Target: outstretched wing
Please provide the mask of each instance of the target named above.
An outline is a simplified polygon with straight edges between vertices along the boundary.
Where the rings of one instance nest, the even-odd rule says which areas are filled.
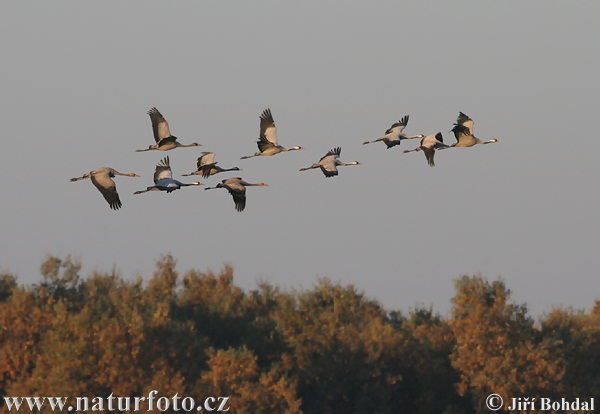
[[[474,121],[468,116],[462,112],[459,112],[459,116],[457,118],[456,124],[454,125],[459,125],[464,127],[467,131],[468,136],[473,134],[473,129]]]
[[[257,142],[257,144],[258,148],[261,153],[266,151],[267,149],[272,148],[276,146],[273,142],[269,141],[265,136],[261,136]]]
[[[235,177],[221,181],[225,186],[231,195],[234,201],[236,210],[240,212],[244,210],[246,203],[246,189],[242,183],[244,181],[238,177]]]
[[[325,158],[333,156],[333,158],[336,158],[340,156],[341,152],[341,147],[337,147],[328,151],[320,160],[321,161],[323,161]]]
[[[159,111],[154,107],[148,111],[148,115],[150,116],[153,130],[154,138],[157,143],[163,139],[171,136],[168,123]]]
[[[122,205],[118,193],[116,189],[116,184],[111,178],[109,172],[105,172],[100,174],[95,174],[91,176],[91,181],[95,186],[101,193],[109,204],[111,209],[118,210]]]
[[[203,166],[217,164],[214,161],[215,153],[213,152],[202,152],[202,155],[198,158],[197,163],[197,168],[199,169]]]
[[[336,148],[332,149],[323,157],[320,159],[319,166],[321,170],[326,177],[330,177],[338,175],[338,172],[336,162],[337,158],[341,155],[341,146]]]
[[[455,124],[451,131],[453,132],[458,143],[461,139],[462,138],[470,137],[472,135],[469,129],[469,128],[464,125],[459,124]]]
[[[435,166],[434,161],[435,149],[431,148],[423,148],[423,151],[425,155],[426,159],[428,163],[431,167]]]
[[[160,180],[167,178],[172,179],[172,170],[171,172],[169,157],[167,156],[157,164],[154,175],[154,180],[155,184]]]
[[[276,145],[277,145],[277,132],[276,128],[271,111],[268,107],[263,112],[260,117],[260,136],[259,147],[260,145],[260,141],[266,140]]]
[[[386,135],[390,133],[396,128],[397,128],[398,133],[402,132],[405,128],[407,124],[409,119],[409,115],[405,115],[402,119],[392,125],[385,133]]]
[[[235,190],[236,191],[229,190],[230,194],[231,194],[234,201],[236,210],[239,212],[243,211],[245,209],[246,201],[245,188],[242,192]]]

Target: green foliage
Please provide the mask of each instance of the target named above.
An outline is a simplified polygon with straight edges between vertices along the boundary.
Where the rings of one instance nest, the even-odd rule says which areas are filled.
[[[157,261],[155,274],[146,283],[141,279],[126,281],[113,271],[80,278],[81,263],[77,260],[48,257],[41,266],[42,282],[31,287],[20,286],[11,274],[0,275],[0,397],[36,395],[101,396],[143,396],[156,389],[163,396],[189,396],[199,400],[208,396],[230,396],[231,413],[469,413],[481,411],[483,398],[491,391],[506,396],[592,396],[600,394],[600,300],[591,313],[557,310],[543,319],[538,329],[524,306],[510,302],[510,292],[501,280],[489,281],[480,276],[458,278],[451,319],[446,319],[429,309],[417,308],[405,315],[397,311],[387,311],[355,289],[322,278],[312,290],[286,292],[264,282],[247,293],[235,285],[231,266],[218,273],[190,270],[181,277],[170,254]]]

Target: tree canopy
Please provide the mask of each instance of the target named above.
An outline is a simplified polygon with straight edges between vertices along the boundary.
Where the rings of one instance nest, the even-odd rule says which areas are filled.
[[[128,280],[113,272],[97,272],[82,278],[79,260],[48,257],[41,266],[41,283],[23,287],[12,274],[0,274],[0,397],[9,396],[143,396],[156,389],[162,395],[187,397],[227,396],[231,413],[485,413],[484,398],[492,392],[505,397],[590,397],[600,395],[600,301],[588,312],[557,308],[536,323],[527,313],[527,306],[510,301],[511,292],[501,279],[489,281],[481,275],[457,277],[451,315],[447,319],[427,308],[415,308],[406,314],[385,308],[355,288],[320,278],[312,289],[286,291],[264,282],[248,292],[234,285],[233,268],[225,267],[219,274],[190,270],[181,277],[173,257],[167,255],[158,260],[152,277]]]

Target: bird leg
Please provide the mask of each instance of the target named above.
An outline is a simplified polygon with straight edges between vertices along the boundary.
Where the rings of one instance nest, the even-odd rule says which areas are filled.
[[[404,153],[415,152],[421,151],[422,150],[421,147],[418,147],[412,150],[404,150]]]

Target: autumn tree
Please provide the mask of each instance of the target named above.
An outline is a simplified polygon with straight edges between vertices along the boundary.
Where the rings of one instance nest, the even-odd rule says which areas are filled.
[[[17,395],[22,390],[28,390],[31,375],[35,367],[45,335],[52,325],[53,316],[52,299],[44,296],[39,296],[30,288],[18,287],[12,289],[10,297],[0,303],[0,392],[4,395]]]
[[[559,384],[559,395],[570,398],[600,395],[600,312],[593,310],[590,314],[580,311],[555,309],[542,322],[543,335],[556,343],[555,354],[566,361],[565,374]]]
[[[464,276],[456,280],[456,295],[453,299],[452,318],[450,323],[457,343],[451,355],[452,366],[459,371],[458,393],[462,395],[472,393],[478,408],[483,409],[483,399],[491,393],[497,393],[509,401],[507,397],[539,397],[553,391],[564,374],[564,361],[553,354],[554,341],[542,338],[534,327],[534,322],[527,314],[527,306],[510,303],[510,292],[501,280],[490,282],[480,276]]]
[[[80,278],[81,263],[79,259],[76,260],[68,256],[64,259],[48,256],[41,265],[40,270],[42,277],[42,282],[38,285],[34,286],[39,295],[50,296],[55,300],[62,298],[66,299],[66,303],[70,306],[78,306],[82,298],[78,291],[78,287]]]
[[[282,303],[275,316],[278,329],[289,349],[282,356],[290,373],[298,377],[298,394],[302,399],[305,412],[336,413],[401,413],[410,399],[408,391],[411,379],[404,375],[408,363],[403,357],[408,341],[387,321],[384,311],[378,303],[367,299],[352,286],[343,287],[324,278],[313,290],[302,292]]]
[[[212,346],[219,348],[237,347],[242,344],[253,319],[253,315],[248,312],[245,306],[245,293],[238,287],[233,284],[233,271],[232,267],[227,267],[218,276],[211,272],[205,274],[194,271],[187,272],[183,280],[183,288],[179,294],[179,306],[181,312],[185,313],[185,317],[193,321],[195,330],[209,338]]]
[[[208,352],[208,369],[202,373],[198,386],[203,395],[221,396],[228,396],[232,413],[239,414],[270,413],[293,414],[301,413],[300,407],[301,401],[297,396],[295,380],[290,378],[281,370],[274,370],[263,372],[259,369],[256,358],[252,352],[243,346],[238,349],[217,350],[212,347]]]
[[[264,282],[248,292],[235,285],[231,266],[217,273],[189,270],[181,278],[173,256],[167,255],[157,260],[155,273],[148,279],[125,280],[114,271],[81,277],[81,262],[70,258],[46,257],[40,269],[41,283],[22,287],[10,273],[0,274],[0,396],[52,395],[59,396],[143,396],[156,389],[163,396],[189,396],[199,401],[208,396],[229,396],[232,413],[377,413],[468,414],[482,409],[482,398],[492,392],[507,396],[593,396],[599,394],[600,348],[600,300],[590,313],[561,310],[552,311],[537,328],[524,306],[510,302],[510,292],[501,280],[490,282],[480,276],[458,278],[451,319],[446,319],[429,309],[417,308],[404,315],[398,311],[386,311],[379,303],[353,288],[322,278],[312,290],[286,291]]]
[[[140,301],[144,310],[143,317],[145,321],[142,364],[148,368],[148,378],[144,391],[146,393],[156,387],[161,388],[165,393],[169,391],[183,393],[192,387],[184,385],[193,383],[206,363],[206,350],[210,342],[204,333],[198,330],[192,316],[180,305],[179,278],[179,273],[176,269],[176,262],[171,255],[166,255],[156,262],[156,269]]]
[[[396,312],[390,316],[398,327],[410,341],[404,356],[410,363],[410,379],[412,400],[411,405],[413,412],[436,414],[450,412],[470,412],[470,401],[465,398],[461,398],[456,392],[454,384],[459,381],[459,374],[453,367],[450,359],[455,343],[454,334],[450,326],[439,314],[435,314],[431,308],[418,308],[411,311],[407,318],[400,318]]]
[[[17,286],[16,277],[8,273],[0,274],[0,303],[5,301],[11,296],[13,291]]]

